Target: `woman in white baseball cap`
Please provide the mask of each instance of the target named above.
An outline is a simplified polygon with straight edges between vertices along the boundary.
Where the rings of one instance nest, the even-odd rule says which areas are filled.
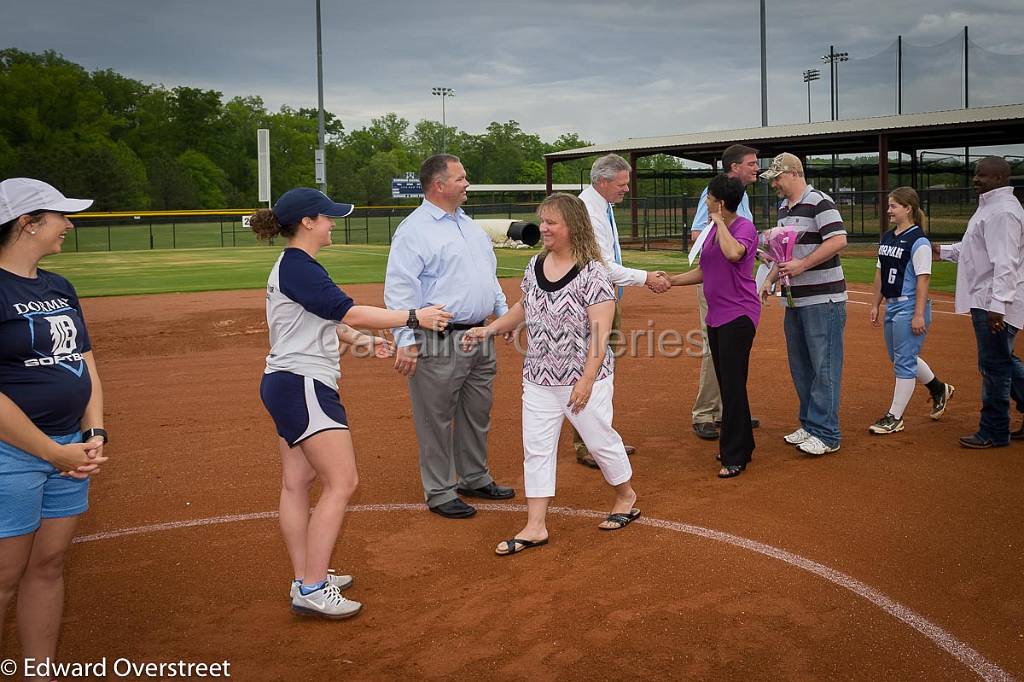
[[[64,277],[37,267],[44,256],[60,252],[66,234],[73,227],[65,214],[87,209],[92,200],[70,199],[45,182],[26,178],[13,178],[0,182],[0,620],[16,590],[18,594],[17,616],[23,659],[54,660],[63,609],[63,564],[80,516],[87,509],[89,479],[107,459],[102,452],[108,435],[103,428],[103,394],[79,300],[73,286]]]

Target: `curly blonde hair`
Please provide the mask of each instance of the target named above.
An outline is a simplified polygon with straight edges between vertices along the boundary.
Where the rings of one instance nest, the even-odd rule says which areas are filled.
[[[569,229],[569,240],[573,259],[577,266],[581,268],[593,261],[604,264],[600,249],[595,236],[586,206],[583,201],[573,195],[565,193],[553,193],[542,201],[537,209],[537,215],[541,219],[545,210],[556,210]],[[546,255],[548,250],[542,249],[541,256]]]

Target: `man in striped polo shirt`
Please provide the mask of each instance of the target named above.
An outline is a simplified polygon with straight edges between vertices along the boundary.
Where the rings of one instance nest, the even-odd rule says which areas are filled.
[[[792,154],[784,153],[774,157],[770,167],[760,175],[769,181],[782,201],[779,208],[777,226],[795,229],[798,237],[792,260],[774,268],[761,292],[763,300],[767,295],[767,287],[779,276],[789,276],[793,305],[786,308],[784,325],[790,370],[800,402],[800,427],[784,439],[807,454],[820,455],[838,451],[840,446],[839,411],[840,388],[843,360],[847,291],[839,253],[848,243],[841,215],[830,197],[806,183],[802,162]]]

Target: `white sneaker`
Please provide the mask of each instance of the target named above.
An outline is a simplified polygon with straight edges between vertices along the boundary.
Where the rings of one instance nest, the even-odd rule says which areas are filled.
[[[349,575],[339,575],[334,572],[334,569],[328,569],[327,584],[336,586],[339,590],[344,590],[350,587],[353,583],[353,578]],[[290,589],[289,598],[293,600],[298,593],[302,581],[293,580]]]
[[[832,447],[827,445],[817,437],[813,436],[809,436],[806,440],[803,441],[797,446],[799,450],[807,454],[816,455],[822,455],[836,452],[840,449],[839,445]]]
[[[328,584],[323,588],[305,596],[299,593],[292,599],[291,608],[293,612],[299,615],[317,616],[332,619],[340,619],[353,616],[359,612],[362,605],[358,602],[344,598],[335,585]]]
[[[797,430],[783,437],[786,442],[792,445],[798,445],[812,438],[811,434],[802,428],[798,428]]]

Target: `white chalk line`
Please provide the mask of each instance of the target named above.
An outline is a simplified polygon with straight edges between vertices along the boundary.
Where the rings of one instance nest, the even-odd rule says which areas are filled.
[[[964,317],[968,317],[967,313],[959,313],[936,309],[936,305],[953,305],[953,301],[941,299],[932,299],[932,315],[941,314]],[[854,289],[848,289],[848,294],[852,294],[873,297],[874,293],[871,291],[865,291]],[[871,302],[848,300],[849,303],[864,305],[871,305]]]
[[[818,576],[866,600],[927,638],[986,681],[1014,682],[1015,678],[953,635],[914,611],[857,579],[822,564],[779,548],[739,536],[699,526],[642,516],[635,523],[652,527],[684,533],[730,545],[770,557]],[[277,518],[278,512],[245,513],[132,527],[80,536],[74,539],[73,543],[83,543],[162,531],[246,521]],[[427,511],[424,504],[400,503],[352,505],[347,511],[360,512]],[[605,518],[605,512],[564,507],[549,507],[549,513],[572,517]],[[476,504],[477,510],[526,513],[526,506],[515,504]]]

